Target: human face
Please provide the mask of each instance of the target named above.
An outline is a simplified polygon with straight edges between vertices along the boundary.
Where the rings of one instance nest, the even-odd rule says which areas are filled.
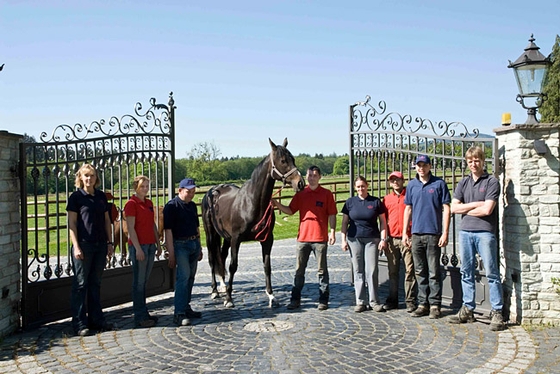
[[[479,176],[483,173],[483,160],[482,160],[477,157],[472,157],[467,159],[467,164],[470,170],[474,175]]]
[[[178,195],[180,199],[186,202],[188,202],[192,201],[195,195],[196,189],[197,188],[186,189],[188,188],[180,188],[179,191]]]
[[[395,192],[400,193],[403,189],[404,184],[404,180],[402,178],[398,178],[394,177],[389,179],[389,184],[390,182],[391,187]]]
[[[355,189],[359,197],[364,198],[366,198],[368,194],[368,184],[365,182],[361,180],[359,180],[355,182]]]
[[[318,185],[321,178],[321,175],[315,170],[309,171],[308,169],[307,176],[307,181],[311,189],[315,189]]]
[[[139,184],[136,190],[136,193],[137,197],[143,200],[147,196],[149,192],[150,186],[149,182],[145,180],[142,180]]]
[[[81,182],[82,180],[84,190],[89,191],[93,191],[95,187],[97,177],[95,173],[91,171],[86,169],[81,176]]]
[[[421,178],[428,176],[431,169],[431,164],[428,164],[423,162],[419,162],[416,164],[416,168],[417,172]]]

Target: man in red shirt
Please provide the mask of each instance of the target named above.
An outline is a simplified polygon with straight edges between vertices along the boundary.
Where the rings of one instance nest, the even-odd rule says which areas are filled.
[[[387,213],[388,235],[388,250],[385,252],[387,257],[390,286],[389,296],[386,301],[384,307],[387,310],[398,308],[398,294],[400,275],[400,261],[402,258],[405,268],[405,292],[406,310],[410,313],[414,311],[417,307],[417,286],[411,249],[402,243],[403,219],[405,206],[404,202],[406,191],[404,184],[403,174],[399,171],[395,171],[390,174],[389,179],[390,184],[393,191],[384,197],[383,202]],[[408,230],[410,236],[410,227]]]
[[[327,265],[327,247],[335,243],[336,219],[337,209],[333,195],[331,191],[320,186],[321,170],[316,166],[311,166],[307,172],[307,179],[308,185],[301,191],[295,194],[288,207],[272,199],[272,203],[281,211],[289,215],[299,212],[299,218],[300,222],[297,240],[296,257],[297,257],[296,272],[290,303],[287,309],[296,309],[300,307],[301,293],[304,285],[306,268],[311,252],[315,254],[318,266],[319,294],[319,311],[328,309],[329,293],[329,275]],[[330,225],[330,234],[327,230]]]

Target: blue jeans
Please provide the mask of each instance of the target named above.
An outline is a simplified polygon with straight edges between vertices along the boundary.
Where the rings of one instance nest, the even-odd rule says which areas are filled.
[[[475,276],[476,252],[480,255],[485,269],[489,285],[490,301],[493,310],[502,310],[503,304],[503,300],[502,285],[500,277],[498,260],[497,245],[496,237],[493,233],[484,231],[460,231],[459,236],[461,264],[461,280],[463,296],[463,304],[471,310],[475,309],[476,305],[475,300]]]
[[[134,319],[137,324],[149,318],[149,314],[146,304],[146,288],[153,266],[155,258],[156,248],[156,244],[146,244],[141,246],[142,251],[144,252],[145,258],[142,262],[136,259],[136,249],[133,245],[129,245],[129,252],[132,265],[133,273],[132,295]]]
[[[327,251],[328,247],[327,242],[298,242],[296,248],[296,271],[291,299],[299,301],[301,298],[301,294],[305,281],[305,273],[307,265],[311,252],[313,252],[317,260],[319,288],[319,303],[328,303],[329,297],[329,275],[327,267]]]
[[[442,280],[440,263],[441,253],[441,249],[438,245],[440,235],[424,234],[413,234],[412,239],[412,252],[416,278],[418,286],[418,304],[425,306],[441,306],[442,296]]]
[[[71,299],[72,321],[72,325],[75,332],[87,328],[98,328],[103,326],[105,322],[100,299],[100,288],[103,272],[106,264],[107,248],[106,242],[94,243],[80,242],[80,247],[83,253],[84,260],[76,259],[73,254],[73,246],[71,257],[74,276],[72,283]]]
[[[378,279],[378,258],[379,254],[378,245],[381,238],[353,238],[347,237],[354,274],[354,284],[356,301],[356,305],[380,304],[378,293],[379,284]],[[366,284],[369,295],[366,297]]]
[[[176,273],[174,302],[174,315],[185,314],[187,309],[190,305],[193,287],[200,253],[202,249],[199,240],[174,240],[174,250],[177,270]]]

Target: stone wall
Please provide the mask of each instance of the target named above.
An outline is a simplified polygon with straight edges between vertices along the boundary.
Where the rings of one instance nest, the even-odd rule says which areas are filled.
[[[504,278],[504,287],[506,311],[511,321],[534,324],[539,323],[560,325],[560,296],[557,292],[558,287],[553,284],[552,278],[560,278],[560,142],[559,134],[560,124],[537,124],[535,125],[518,125],[496,129],[500,151],[502,167],[500,178],[502,186],[502,197],[500,201],[501,223],[502,274]],[[535,140],[543,140],[546,145],[546,153],[538,154],[535,148]]]
[[[21,295],[20,282],[20,241],[21,237],[20,214],[20,192],[18,175],[19,143],[22,136],[9,133],[5,131],[0,131],[0,250],[0,256],[2,263],[0,270],[0,338],[14,332],[19,326],[19,308]]]

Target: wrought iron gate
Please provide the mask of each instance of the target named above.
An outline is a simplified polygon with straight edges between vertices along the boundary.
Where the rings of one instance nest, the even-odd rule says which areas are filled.
[[[135,104],[134,115],[112,116],[109,121],[95,121],[90,124],[60,125],[50,134],[42,132],[39,143],[21,143],[20,153],[22,240],[22,301],[21,312],[23,329],[70,316],[70,301],[72,270],[70,259],[71,247],[67,223],[66,204],[68,196],[74,191],[75,172],[87,161],[97,168],[101,182],[100,189],[105,192],[113,206],[111,215],[115,226],[123,224],[118,215],[131,195],[131,181],[137,174],[145,174],[151,181],[150,198],[158,208],[167,202],[174,194],[174,100],[171,92],[168,105],[158,104],[153,97],[150,101],[150,105],[145,111],[141,103]],[[108,260],[101,290],[103,307],[117,305],[131,300],[132,270],[128,264],[121,239],[114,257]],[[149,296],[173,290],[173,273],[163,259],[156,259],[147,292]]]
[[[353,181],[357,175],[365,176],[371,183],[371,192],[374,196],[383,197],[390,191],[387,181],[389,174],[395,170],[401,171],[407,181],[416,176],[414,165],[415,156],[420,153],[429,155],[432,160],[432,173],[446,181],[451,192],[462,178],[470,173],[464,158],[465,151],[474,144],[482,146],[486,156],[486,170],[497,176],[498,157],[497,146],[497,139],[489,135],[481,135],[478,129],[469,130],[462,122],[433,121],[426,119],[387,111],[385,102],[381,101],[375,106],[370,103],[371,97],[366,95],[366,100],[351,105],[349,113],[350,157],[350,185],[353,186]],[[460,218],[452,215],[448,247],[442,249],[441,265],[445,268],[443,294],[444,301],[453,307],[460,307],[462,295],[459,270],[458,237]],[[483,265],[479,259],[477,269],[477,302],[480,310],[490,310],[489,295]],[[385,268],[380,275],[380,283],[388,279]]]

